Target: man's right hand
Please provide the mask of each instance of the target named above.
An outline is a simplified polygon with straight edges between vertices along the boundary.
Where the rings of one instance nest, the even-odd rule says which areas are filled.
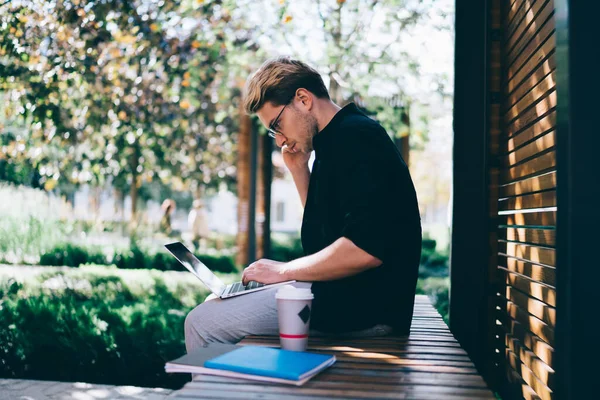
[[[295,152],[290,152],[287,145],[282,146],[282,154],[284,162],[286,166],[290,171],[293,174],[297,172],[302,172],[308,168],[308,162],[312,153],[305,153],[296,149]]]

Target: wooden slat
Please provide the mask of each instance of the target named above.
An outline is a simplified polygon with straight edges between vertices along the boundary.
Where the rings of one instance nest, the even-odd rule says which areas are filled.
[[[517,258],[537,264],[541,264],[551,266],[555,266],[556,262],[556,252],[554,248],[549,248],[540,246],[530,245],[508,242],[498,242],[498,252],[507,256]]]
[[[364,383],[369,384],[371,383],[393,385],[399,383],[403,385],[420,385],[427,383],[436,386],[444,386],[460,388],[486,388],[486,384],[480,376],[474,375],[466,377],[458,374],[440,374],[417,372],[383,372],[361,371],[359,375],[353,370],[349,370],[333,366],[322,372],[319,376],[323,381],[332,382],[352,382],[358,384]],[[216,376],[204,376],[196,381],[227,382],[229,378]],[[236,379],[236,383],[244,384],[248,384],[248,380]],[[265,385],[277,387],[281,385],[271,383],[265,383]]]
[[[202,398],[217,399],[241,399],[248,400],[252,399],[273,400],[321,400],[331,398],[326,395],[321,396],[313,395],[303,395],[276,393],[272,394],[268,393],[249,393],[247,394],[239,392],[224,392],[221,390],[209,390],[205,388],[202,388]],[[187,389],[184,388],[173,398],[178,399],[195,399],[200,398],[197,394],[197,390]],[[432,394],[430,395],[419,395],[418,399],[425,400],[436,400],[439,398],[439,394]],[[451,395],[445,395],[444,399],[460,400],[464,400],[464,397]],[[359,396],[355,396],[352,398],[362,398]],[[394,399],[398,397],[390,397]],[[399,397],[403,399],[407,397]]]
[[[553,150],[539,156],[517,165],[509,168],[502,173],[503,183],[508,183],[520,179],[522,179],[545,172],[550,172],[550,170],[556,167],[556,152]]]
[[[516,130],[512,131],[509,129],[507,130],[508,140],[508,146],[506,151],[508,152],[512,151],[530,141],[556,128],[556,113],[553,109],[549,114],[541,118],[536,121],[530,126],[522,130]]]
[[[549,305],[555,307],[556,305],[556,292],[553,288],[534,281],[522,275],[509,271],[503,267],[499,267],[499,270],[504,272],[506,280],[506,284],[512,286],[520,291]]]
[[[541,1],[534,2],[531,8],[527,13],[524,20],[519,25],[506,43],[506,58],[509,63],[531,43],[536,41],[538,32],[543,29],[543,25],[547,22],[551,24],[551,28],[554,29],[554,25],[553,21],[547,21],[554,12],[554,2],[551,0],[547,2]]]
[[[501,186],[499,189],[499,196],[503,197],[514,196],[556,188],[556,172],[552,170],[552,172],[532,177]]]
[[[525,59],[524,63],[518,68],[509,68],[508,70],[505,94],[513,94],[519,87],[524,86],[532,87],[551,71],[556,69],[556,59],[554,55],[556,47],[556,38],[554,32],[530,55],[522,55]]]
[[[529,321],[525,320],[518,320],[507,313],[509,310],[503,310],[498,312],[498,321],[502,324],[501,326],[505,332],[504,338],[508,335],[516,338],[523,337],[528,338],[526,337],[536,338],[534,344],[542,343],[546,345],[547,347],[538,346],[537,351],[538,352],[532,351],[541,361],[548,357],[545,353],[549,349],[553,349],[552,344],[552,339],[547,339],[539,336],[534,329],[541,330],[544,328],[535,325],[531,328]],[[551,350],[550,359],[553,359],[553,350]],[[539,352],[542,356],[538,355]]]
[[[548,60],[540,65],[538,69],[524,81],[516,87],[514,91],[508,95],[505,101],[505,109],[509,109],[526,97],[533,87],[537,91],[541,90],[542,86],[546,82],[548,87],[554,87],[556,76],[555,68],[549,70],[550,62],[551,60],[554,64],[554,55],[552,55],[550,60]]]
[[[432,347],[439,347],[460,348],[461,346],[455,339],[441,336],[411,336],[409,337],[402,337],[398,338],[385,336],[376,338],[361,338],[343,339],[337,340],[325,337],[313,337],[309,338],[309,346],[317,346],[321,345],[330,346],[341,346],[358,347],[371,350],[383,346],[401,347],[407,345],[414,345]],[[251,342],[277,345],[277,342],[270,338],[268,339],[253,336],[253,337],[245,339],[245,343]]]
[[[441,356],[432,357],[436,360],[428,360],[424,357],[412,357],[383,353],[355,352],[346,352],[335,355],[340,362],[345,361],[365,364],[365,368],[370,368],[373,364],[394,365],[436,365],[456,367],[470,368],[472,365],[468,359],[462,358],[459,360],[452,359],[448,360],[440,360]],[[310,349],[311,352],[323,354],[329,354],[334,352],[327,350]]]
[[[512,369],[513,368],[508,367],[506,376],[509,386],[511,393],[514,393],[514,397],[518,398],[522,397],[525,400],[541,400],[541,398],[523,379],[517,372]]]
[[[549,37],[555,30],[555,26],[554,15],[544,23],[536,25],[534,29],[528,31],[527,38],[529,40],[522,40],[510,53],[505,59],[506,64],[509,68],[509,78],[511,77],[510,72],[513,71],[515,72],[523,66],[530,57]]]
[[[510,105],[514,104],[526,94],[530,90],[544,80],[549,75],[556,70],[556,63],[555,54],[551,52],[551,55],[547,58],[538,59],[536,56],[532,56],[507,85],[505,90],[508,94],[508,104]],[[545,56],[544,50],[544,46],[537,50],[540,52],[540,56]]]
[[[537,229],[515,228],[508,228],[500,230],[500,234],[505,237],[507,241],[523,242],[521,243],[534,244],[549,247],[555,246],[555,229]],[[502,235],[503,231],[505,235]]]
[[[521,345],[520,341],[510,335],[506,335],[505,342],[506,348],[515,354],[525,366],[527,366],[540,381],[552,389],[554,388],[554,376],[555,378],[554,370],[540,359],[532,352]]]
[[[335,375],[338,379],[342,380],[342,376],[359,381],[370,380],[393,384],[399,380],[405,382],[413,382],[419,384],[435,384],[439,383],[445,386],[474,387],[484,388],[488,387],[480,375],[475,375],[456,374],[444,373],[415,372],[393,371],[378,371],[364,370],[358,371],[334,365],[322,374],[330,376]]]
[[[541,212],[519,213],[514,213],[502,215],[499,216],[499,225],[508,227],[513,226],[517,226],[521,227],[525,226],[532,227],[556,227],[556,211],[539,211]]]
[[[498,258],[498,264],[510,271],[518,273],[531,279],[545,284],[554,287],[556,286],[556,273],[555,268],[547,266],[532,263],[500,254]]]
[[[517,135],[522,130],[528,128],[528,127],[544,117],[556,108],[556,91],[552,91],[546,98],[524,112],[516,119],[508,124],[506,130],[508,136],[511,137]]]
[[[498,210],[516,210],[531,209],[551,207],[556,206],[556,189],[548,191],[537,193],[505,198],[498,201]]]
[[[172,394],[172,398],[259,398],[272,399],[279,398],[318,399],[341,398],[420,398],[427,399],[448,398],[452,399],[471,398],[494,398],[466,353],[460,346],[426,296],[417,296],[414,308],[413,321],[410,336],[391,336],[363,338],[336,336],[315,336],[310,338],[308,351],[323,354],[335,354],[337,359],[335,364],[300,387],[296,387],[215,376],[200,375],[192,382]],[[279,346],[279,338],[271,336],[250,336],[239,343],[244,345]]]
[[[532,53],[522,53],[519,57],[514,65],[508,68],[506,78],[506,86],[504,92],[507,94],[511,94],[519,87],[525,84],[533,71],[537,68],[537,75],[541,74],[546,77],[548,71],[556,68],[551,68],[549,62],[543,64],[541,69],[537,66],[554,53],[556,46],[556,37],[553,31],[543,42],[540,46],[534,49]],[[529,88],[534,85],[529,84]]]
[[[504,165],[509,167],[528,159],[535,157],[539,153],[553,149],[556,143],[556,138],[555,131],[552,130],[547,133],[538,137],[533,141],[517,149],[511,149],[510,140],[508,145],[510,153],[504,157]]]
[[[531,370],[527,366],[523,364],[519,358],[514,353],[507,349],[506,352],[507,359],[510,365],[523,379],[540,397],[543,400],[548,400],[552,399],[552,390],[547,387],[544,383],[539,380]]]
[[[511,152],[533,140],[555,129],[556,127],[556,111],[551,111],[548,115],[538,120],[533,124],[525,129],[509,137],[506,149],[506,152]]]
[[[498,337],[504,338],[507,335],[517,338],[521,343],[523,345],[548,365],[551,366],[554,358],[554,348],[536,335],[528,330],[527,327],[511,318],[504,312],[498,312],[498,319],[501,324],[498,328],[497,333]]]
[[[446,362],[431,361],[421,362],[407,362],[403,364],[383,364],[379,363],[369,364],[354,362],[345,360],[342,367],[347,368],[355,369],[358,371],[366,370],[375,371],[404,371],[409,372],[413,371],[418,372],[448,373],[471,375],[478,373],[474,366],[472,367],[455,366]]]
[[[556,72],[552,72],[538,83],[521,97],[516,95],[508,97],[507,107],[509,107],[505,115],[505,120],[509,122],[518,117],[525,110],[542,100],[548,95],[550,91],[556,87]]]
[[[528,296],[524,293],[508,285],[505,293],[506,299],[516,304],[517,306],[540,319],[554,329],[556,322],[556,309],[532,297]]]
[[[514,30],[519,24],[524,17],[532,2],[537,0],[515,0],[507,9],[507,14],[505,20],[506,27],[507,37],[511,35]]]
[[[552,345],[554,344],[554,329],[536,317],[528,313],[527,311],[520,308],[515,304],[509,301],[507,303],[507,312],[511,317],[519,322],[530,331],[548,343]]]
[[[458,361],[469,361],[468,357],[462,348],[457,348],[437,346],[404,346],[400,347],[382,346],[367,349],[363,348],[344,346],[316,345],[315,343],[311,347],[311,351],[318,352],[338,353],[355,357],[359,359],[369,359],[369,361],[376,360],[382,360],[387,363],[387,360],[392,360],[401,357],[406,357],[414,354],[417,358],[426,355],[444,355],[453,356],[449,358]],[[271,347],[271,343],[267,344],[251,340],[249,340],[243,344],[257,345]]]
[[[330,382],[322,380],[311,380],[301,387],[293,387],[269,384],[253,385],[238,379],[225,379],[218,377],[213,377],[206,375],[186,385],[186,389],[196,389],[200,396],[205,389],[225,389],[222,385],[227,385],[226,389],[246,393],[266,393],[310,395],[320,395],[329,398],[374,398],[399,399],[424,395],[451,396],[463,396],[463,398],[486,398],[493,399],[492,394],[484,389],[435,386],[405,385],[392,385],[345,382]]]

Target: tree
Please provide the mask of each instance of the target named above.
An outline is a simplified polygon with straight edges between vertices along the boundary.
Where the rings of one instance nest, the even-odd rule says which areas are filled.
[[[132,198],[132,215],[136,210],[136,198],[141,184],[157,179],[178,189],[217,184],[217,180],[227,179],[232,185],[235,175],[235,142],[238,123],[236,102],[240,95],[236,65],[228,65],[228,53],[243,46],[251,33],[230,17],[229,1],[146,1],[108,0],[101,2],[81,0],[61,1],[30,0],[5,3],[0,8],[0,89],[5,93],[7,117],[20,117],[28,132],[14,139],[14,150],[4,157],[30,163],[41,175],[40,182],[49,190],[61,182],[101,184],[108,178],[122,191],[129,190]]]
[[[425,73],[415,51],[415,36],[420,33],[419,28],[426,25],[435,30],[449,30],[451,26],[446,7],[437,7],[441,0],[319,0],[313,2],[294,2],[281,0],[275,5],[268,1],[263,1],[264,15],[278,15],[263,22],[263,34],[271,38],[273,50],[291,54],[316,66],[328,82],[330,95],[336,103],[343,105],[358,98],[363,104],[382,124],[394,138],[402,138],[407,131],[406,116],[412,113],[410,104],[428,103],[433,91],[449,97],[447,75]],[[399,108],[393,99],[402,99],[403,106]],[[411,130],[414,135],[419,130]]]

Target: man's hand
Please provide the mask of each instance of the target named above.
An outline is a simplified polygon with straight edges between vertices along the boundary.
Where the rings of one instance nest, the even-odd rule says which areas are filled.
[[[312,153],[305,153],[296,148],[293,150],[290,149],[287,144],[282,147],[282,154],[284,162],[287,168],[293,173],[304,170],[308,168],[308,162]]]
[[[288,280],[285,274],[286,270],[285,265],[286,263],[265,259],[261,259],[251,264],[246,268],[244,270],[242,276],[242,282],[245,286],[250,281],[254,281],[265,284],[269,284],[276,283]]]

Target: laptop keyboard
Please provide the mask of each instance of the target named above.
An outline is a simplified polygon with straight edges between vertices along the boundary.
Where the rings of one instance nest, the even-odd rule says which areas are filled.
[[[227,295],[229,294],[236,293],[241,291],[254,289],[259,288],[266,285],[254,281],[247,284],[249,285],[244,286],[241,282],[237,282],[228,287],[228,288],[225,294]]]

